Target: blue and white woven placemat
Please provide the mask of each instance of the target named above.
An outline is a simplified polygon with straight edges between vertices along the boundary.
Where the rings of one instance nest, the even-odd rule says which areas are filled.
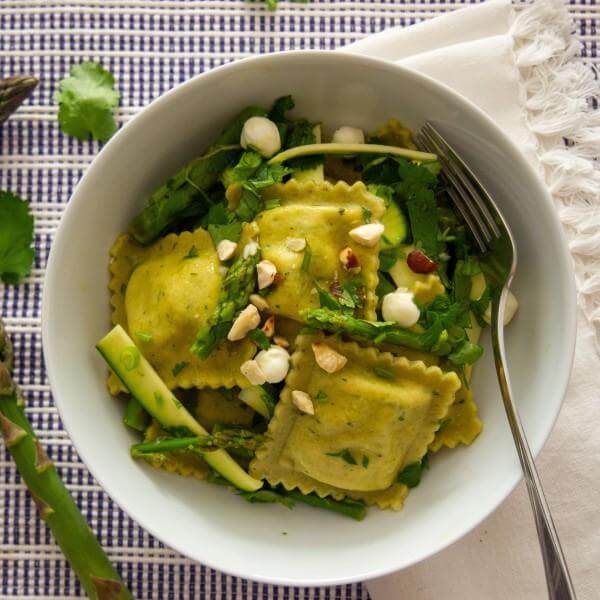
[[[40,85],[26,105],[0,129],[0,189],[9,189],[30,201],[36,220],[36,264],[31,276],[18,288],[0,286],[1,310],[15,343],[17,354],[16,373],[27,398],[27,412],[39,436],[99,538],[136,598],[210,599],[368,599],[363,584],[311,590],[268,586],[227,576],[193,562],[164,547],[119,510],[95,482],[80,461],[62,426],[49,389],[41,348],[40,309],[44,269],[54,233],[73,188],[100,147],[94,143],[82,143],[60,134],[52,97],[58,82],[67,72],[70,65],[88,59],[99,61],[115,75],[122,98],[118,121],[125,122],[143,106],[178,83],[221,64],[248,55],[292,49],[333,49],[392,26],[412,24],[469,3],[450,0],[403,2],[396,0],[314,0],[306,4],[282,2],[276,13],[266,11],[262,3],[225,0],[0,0],[0,75],[31,74],[40,78]],[[39,517],[6,452],[0,448],[0,598],[68,599],[83,596],[79,585]],[[583,57],[590,62],[597,62],[597,23],[600,7],[594,0],[571,0],[570,8],[583,44]]]

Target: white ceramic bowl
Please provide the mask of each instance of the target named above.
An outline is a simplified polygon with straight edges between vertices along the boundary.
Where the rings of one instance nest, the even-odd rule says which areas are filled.
[[[569,255],[550,198],[541,181],[508,138],[472,104],[431,79],[379,60],[328,52],[297,52],[253,58],[215,69],[174,89],[145,108],[110,141],[90,166],[69,203],[56,236],[48,264],[43,301],[43,339],[46,362],[56,404],[77,451],[100,484],[129,515],[167,545],[211,567],[256,580],[289,584],[324,585],[372,578],[414,564],[459,539],[497,507],[519,481],[520,470],[498,392],[489,346],[476,371],[474,390],[485,428],[472,447],[438,453],[420,486],[411,492],[402,513],[371,511],[362,523],[301,505],[290,511],[276,505],[249,505],[222,488],[160,472],[129,458],[128,450],[135,437],[121,425],[122,404],[108,395],[105,386],[106,367],[93,346],[110,328],[108,298],[108,252],[112,242],[144,204],[149,194],[184,162],[199,154],[238,110],[251,103],[267,105],[277,96],[292,93],[297,104],[296,113],[324,123],[329,130],[346,123],[370,130],[394,115],[416,131],[426,118],[433,121],[461,151],[500,204],[518,242],[519,268],[514,288],[522,306],[507,335],[512,382],[533,452],[540,451],[558,413],[571,368],[575,331],[575,295]]]

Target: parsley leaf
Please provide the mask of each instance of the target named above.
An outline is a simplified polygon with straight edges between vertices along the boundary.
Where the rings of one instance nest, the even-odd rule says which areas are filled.
[[[114,88],[114,76],[97,63],[91,62],[85,62],[71,67],[69,76],[59,83],[59,89],[54,98],[59,105],[58,119],[63,133],[73,136],[81,140],[86,140],[90,138],[105,142],[114,134],[117,128],[113,113],[119,102],[119,94]]]
[[[32,247],[33,237],[33,218],[28,203],[10,192],[6,191],[0,191],[0,279],[6,284],[17,285],[21,279],[30,273],[34,257],[34,251]]]
[[[434,191],[437,181],[436,176],[423,166],[397,157],[398,171],[401,181],[395,186],[395,190],[406,203],[412,234],[416,245],[421,248],[430,259],[436,260],[438,252],[438,234],[439,228],[437,203]]]
[[[291,95],[286,95],[288,96],[283,96],[276,99],[271,108],[268,115],[269,119],[275,122],[279,122],[285,120],[285,113],[290,110],[294,108],[295,104]]]
[[[270,346],[270,342],[268,337],[262,330],[257,328],[257,329],[252,330],[247,334],[250,339],[262,350],[268,350]]]
[[[229,240],[236,243],[240,239],[242,230],[242,224],[239,222],[233,222],[228,224],[214,225],[209,225],[207,229],[212,238],[215,248],[222,240]]]

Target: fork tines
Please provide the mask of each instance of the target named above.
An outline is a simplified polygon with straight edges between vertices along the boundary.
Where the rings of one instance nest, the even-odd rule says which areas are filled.
[[[417,135],[417,143],[426,151],[437,154],[443,168],[441,173],[448,185],[448,194],[465,221],[482,252],[488,251],[493,241],[502,235],[493,215],[499,214],[491,197],[469,168],[443,137],[428,121]]]

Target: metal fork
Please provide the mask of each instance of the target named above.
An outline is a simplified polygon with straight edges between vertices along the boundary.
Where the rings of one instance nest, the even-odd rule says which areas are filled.
[[[427,151],[437,154],[442,167],[441,174],[447,184],[447,192],[466,223],[482,253],[482,267],[488,281],[493,286],[491,314],[492,343],[496,370],[505,409],[524,475],[534,515],[545,571],[549,598],[553,600],[568,600],[576,598],[568,568],[517,409],[513,399],[507,367],[504,344],[504,312],[509,288],[516,270],[517,256],[515,244],[510,229],[498,208],[482,184],[457,153],[435,128],[426,122],[417,137],[418,145]]]

